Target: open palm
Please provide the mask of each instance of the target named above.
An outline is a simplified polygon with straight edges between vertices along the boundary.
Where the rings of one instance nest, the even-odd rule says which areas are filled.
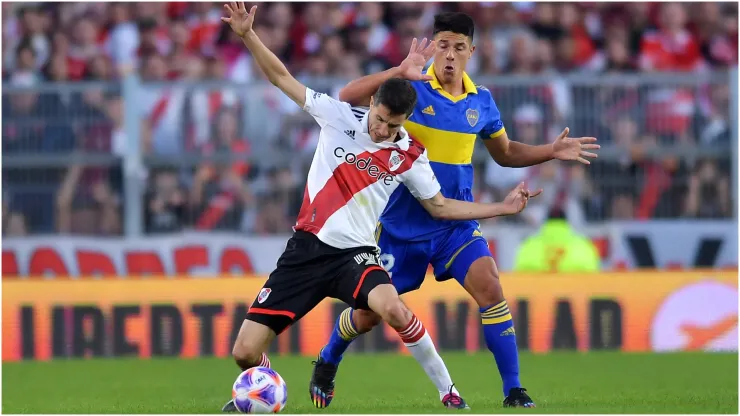
[[[416,81],[420,80],[425,81],[429,81],[433,79],[433,77],[422,73],[424,66],[434,54],[436,48],[433,41],[427,41],[427,38],[423,38],[420,43],[414,38],[408,55],[399,66],[402,77],[408,80]]]
[[[600,146],[594,143],[598,140],[593,137],[588,137],[572,138],[568,137],[569,129],[567,126],[552,144],[553,148],[554,158],[566,161],[576,161],[587,165],[591,163],[588,159],[598,158],[597,154],[586,150],[598,150]]]
[[[228,13],[228,17],[221,17],[221,20],[229,25],[236,34],[242,37],[252,30],[255,14],[258,6],[253,6],[248,13],[244,2],[232,2],[229,4],[225,4],[224,7]]]

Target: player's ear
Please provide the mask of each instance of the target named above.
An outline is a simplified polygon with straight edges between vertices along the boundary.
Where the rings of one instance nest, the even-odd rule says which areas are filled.
[[[375,106],[374,101],[374,96],[371,96],[369,101],[370,107],[374,107]]]
[[[476,47],[473,43],[472,45],[472,41],[471,39],[470,53],[471,57],[474,52],[476,48]]]

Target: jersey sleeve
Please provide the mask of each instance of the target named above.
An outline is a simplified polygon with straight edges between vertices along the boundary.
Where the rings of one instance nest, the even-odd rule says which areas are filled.
[[[303,110],[310,114],[318,123],[322,127],[339,118],[348,110],[348,104],[344,103],[333,98],[326,94],[315,91],[307,87],[306,92],[305,102]]]
[[[430,165],[426,149],[424,151],[413,163],[410,168],[402,177],[403,182],[415,198],[421,200],[425,200],[430,199],[442,190]]]
[[[487,122],[481,131],[480,136],[484,139],[491,139],[496,138],[504,134],[505,130],[499,109],[498,109],[496,104],[492,97],[490,97],[490,102],[487,117]]]

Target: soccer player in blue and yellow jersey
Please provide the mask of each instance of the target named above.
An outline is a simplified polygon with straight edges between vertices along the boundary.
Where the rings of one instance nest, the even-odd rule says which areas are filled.
[[[532,146],[510,141],[490,91],[474,84],[465,72],[466,64],[476,48],[472,43],[474,28],[473,20],[463,13],[445,13],[435,17],[433,43],[427,48],[425,39],[419,44],[414,41],[409,55],[399,67],[354,81],[343,88],[339,98],[355,105],[365,105],[383,81],[395,77],[411,79],[417,91],[418,101],[413,114],[405,125],[407,132],[426,147],[432,167],[445,197],[472,201],[473,169],[471,162],[476,138],[480,136],[492,157],[498,164],[508,167],[521,167],[539,164],[553,159],[574,160],[587,164],[589,159],[597,156],[588,150],[599,149],[595,138],[567,138],[568,128],[550,145]],[[504,407],[534,407],[534,403],[520,383],[517,345],[513,322],[499,279],[497,268],[476,221],[452,222],[432,219],[405,187],[400,187],[393,195],[380,221],[377,236],[385,267],[391,273],[393,283],[400,294],[418,289],[424,281],[428,263],[432,265],[437,280],[455,279],[465,288],[479,305],[486,343],[493,354],[503,382]],[[381,320],[371,312],[347,309],[339,317],[329,343],[321,352],[315,366],[311,384],[311,392],[318,390],[329,399],[333,396],[335,374],[343,353],[354,338],[370,329]],[[431,56],[435,61],[426,73],[421,72]]]

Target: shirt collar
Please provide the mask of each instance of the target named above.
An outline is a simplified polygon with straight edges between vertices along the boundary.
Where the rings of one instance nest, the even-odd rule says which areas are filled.
[[[466,94],[478,94],[477,88],[473,82],[467,74],[468,73],[463,72],[463,83],[464,89]],[[432,88],[436,90],[443,90],[443,89],[434,71],[433,63],[429,67],[426,72],[427,75],[431,75],[433,78],[429,83]]]
[[[394,142],[389,142],[375,143],[383,147],[397,147],[402,150],[407,151],[409,147],[410,143],[410,138],[408,133],[402,126],[398,133],[401,137],[400,139]],[[369,117],[370,111],[369,108],[363,117],[361,122],[363,131],[363,133],[369,135]]]

